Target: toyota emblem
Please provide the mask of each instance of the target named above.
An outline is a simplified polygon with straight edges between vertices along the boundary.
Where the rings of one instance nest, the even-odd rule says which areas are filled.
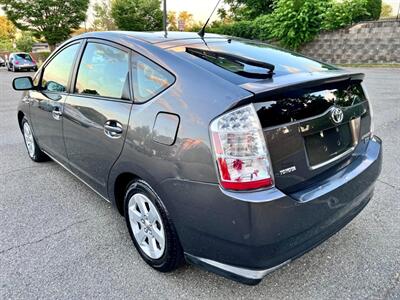
[[[344,117],[344,114],[342,109],[338,107],[333,107],[331,110],[331,119],[332,119],[334,123],[338,124],[342,122]]]

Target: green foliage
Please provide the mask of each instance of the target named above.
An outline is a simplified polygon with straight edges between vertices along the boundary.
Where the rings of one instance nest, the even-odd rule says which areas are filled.
[[[225,21],[215,22],[212,25],[207,31],[222,34],[261,40],[268,40],[272,39],[278,42],[284,47],[296,50],[302,45],[312,40],[322,30],[333,30],[349,26],[354,23],[371,19],[371,4],[372,0],[327,0],[323,1],[317,0],[275,0],[272,13],[262,15],[252,20],[230,21],[226,21],[230,19],[225,17]],[[239,2],[230,0],[230,4]],[[375,0],[375,4],[380,1]]]
[[[208,32],[216,33],[244,38],[262,40],[267,40],[270,36],[270,28],[271,14],[267,15],[264,15],[257,18],[253,21],[246,20],[228,23],[216,22],[215,21],[212,25],[207,31]]]
[[[0,39],[0,51],[4,51],[9,52],[7,51],[12,51],[14,50],[13,45],[11,41],[12,40],[6,39]]]
[[[22,30],[26,30],[30,31],[38,38],[44,38],[49,44],[52,47],[68,38],[73,29],[77,29],[86,17],[86,12],[88,8],[89,0],[37,0],[33,1],[29,0],[0,0],[0,4],[10,21],[17,27]]]
[[[21,36],[16,40],[16,46],[19,51],[26,52],[30,52],[32,51],[32,47],[35,42],[34,37],[33,39],[32,33],[28,32],[22,32]]]
[[[327,11],[324,16],[324,20],[322,24],[322,29],[329,30],[334,30],[348,26],[352,24],[369,18],[369,14],[366,7],[367,5],[367,0],[344,0],[340,2],[333,2]]]
[[[111,8],[111,14],[114,20],[117,27],[122,30],[137,31],[147,31],[162,30],[162,12],[160,8],[161,4],[161,0],[113,0]]]
[[[326,10],[329,3],[328,1],[312,0],[278,0],[275,8],[271,16],[270,22],[267,26],[270,32],[270,37],[278,40],[282,46],[292,49],[298,49],[303,44],[312,40],[319,33],[323,19],[323,15]]]
[[[224,3],[228,5],[229,9],[227,10],[223,8],[219,9],[218,12],[222,20],[223,19],[230,19],[238,21],[239,20],[253,20],[257,17],[261,15],[267,14],[272,12],[274,0],[225,0]]]
[[[93,7],[94,14],[93,29],[96,31],[104,31],[115,30],[116,28],[113,18],[111,16],[111,8],[109,4],[109,1],[103,0],[102,1],[101,3],[95,3]]]
[[[366,9],[368,13],[363,20],[377,20],[380,18],[382,7],[382,0],[367,0]]]

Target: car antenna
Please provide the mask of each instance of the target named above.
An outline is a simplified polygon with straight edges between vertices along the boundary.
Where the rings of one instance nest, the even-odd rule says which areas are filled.
[[[207,20],[206,22],[198,33],[199,36],[203,39],[204,39],[206,26],[207,26],[210,20],[216,9],[221,1],[222,0],[218,0],[218,1],[211,14]]]
[[[168,0],[163,0],[163,26],[164,32],[164,36],[166,39],[168,35],[167,26],[167,5],[166,1]]]

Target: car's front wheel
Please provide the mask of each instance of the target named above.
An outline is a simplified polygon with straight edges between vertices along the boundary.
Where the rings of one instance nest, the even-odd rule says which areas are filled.
[[[136,180],[130,184],[127,190],[125,198],[125,216],[130,235],[136,248],[142,257],[150,266],[159,271],[164,272],[172,271],[180,266],[183,260],[183,255],[181,246],[175,229],[166,209],[158,196],[148,184],[142,180]]]
[[[42,152],[37,143],[34,137],[32,129],[27,119],[24,116],[21,123],[21,127],[23,135],[26,148],[28,152],[29,157],[34,161],[36,162],[40,162],[45,161],[49,159],[47,155],[43,152]]]

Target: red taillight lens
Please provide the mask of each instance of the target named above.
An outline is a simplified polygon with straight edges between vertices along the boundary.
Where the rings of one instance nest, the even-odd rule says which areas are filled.
[[[212,122],[210,127],[215,157],[219,173],[221,186],[227,189],[238,190],[247,190],[273,186],[272,172],[264,137],[258,117],[253,105],[248,105],[222,115]]]
[[[15,61],[15,64],[18,65],[19,63],[19,61]]]

